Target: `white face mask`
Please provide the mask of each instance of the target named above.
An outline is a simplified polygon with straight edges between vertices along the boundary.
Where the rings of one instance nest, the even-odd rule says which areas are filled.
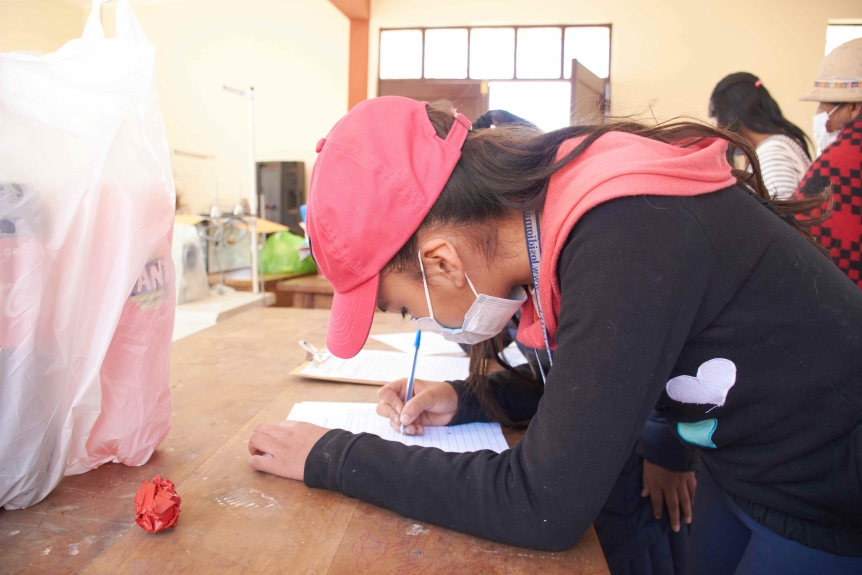
[[[818,155],[838,138],[840,130],[829,132],[826,126],[829,118],[841,105],[835,105],[831,111],[817,113],[813,118],[813,132],[814,140],[818,147]]]
[[[507,324],[527,299],[527,292],[519,285],[512,290],[510,299],[495,297],[477,293],[470,279],[465,275],[469,286],[477,298],[467,312],[463,322],[462,328],[447,328],[441,325],[435,320],[420,252],[419,258],[427,304],[429,311],[430,317],[416,318],[412,320],[420,329],[440,334],[448,341],[464,344],[475,344],[489,339],[504,331]]]

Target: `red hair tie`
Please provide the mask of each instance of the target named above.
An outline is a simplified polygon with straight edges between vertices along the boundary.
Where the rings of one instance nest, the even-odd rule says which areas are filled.
[[[762,86],[762,82],[761,80],[757,80],[754,84],[754,86],[758,88]]]

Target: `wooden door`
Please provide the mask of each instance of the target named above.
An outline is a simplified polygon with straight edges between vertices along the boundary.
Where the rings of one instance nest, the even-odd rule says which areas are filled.
[[[608,83],[606,79],[600,78],[576,60],[572,60],[571,86],[571,121],[573,125],[603,123],[608,113]]]

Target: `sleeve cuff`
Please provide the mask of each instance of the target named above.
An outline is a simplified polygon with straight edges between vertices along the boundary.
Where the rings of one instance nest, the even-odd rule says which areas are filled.
[[[453,418],[447,425],[451,426],[481,421],[485,421],[481,407],[477,397],[467,389],[467,381],[450,381],[449,383],[456,391],[458,398],[458,410],[456,414]]]
[[[341,470],[348,453],[355,442],[365,434],[356,434],[340,429],[333,429],[320,438],[312,448],[307,457],[304,469],[304,482],[308,487],[326,489],[341,492],[340,478]]]

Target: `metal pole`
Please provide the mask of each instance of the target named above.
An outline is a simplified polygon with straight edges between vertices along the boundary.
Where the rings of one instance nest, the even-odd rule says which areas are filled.
[[[257,294],[261,292],[258,265],[259,245],[259,237],[257,231],[256,221],[258,216],[258,201],[256,175],[255,151],[254,90],[252,86],[249,91],[249,151],[250,173],[249,203],[251,214],[251,232],[252,236],[251,241],[252,289],[253,293]]]
[[[258,268],[258,253],[259,239],[257,231],[258,203],[256,176],[254,118],[254,89],[252,86],[246,91],[224,85],[224,90],[246,98],[249,103],[249,152],[250,174],[249,206],[251,212],[248,216],[250,222],[251,244],[252,292],[256,294],[261,293]]]

